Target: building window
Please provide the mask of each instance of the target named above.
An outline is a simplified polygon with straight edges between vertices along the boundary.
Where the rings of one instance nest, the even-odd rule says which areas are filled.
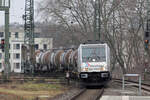
[[[15,47],[12,48],[16,49],[20,49],[20,44],[16,44],[12,45]]]
[[[9,50],[11,46],[9,43]]]
[[[20,49],[20,44],[16,44],[16,49]]]
[[[19,38],[19,36],[18,32],[15,32],[15,38]]]
[[[4,37],[4,32],[0,32],[0,37]]]
[[[2,69],[2,63],[0,63],[0,69]]]
[[[9,32],[9,37],[11,37],[11,32]]]
[[[20,69],[20,63],[16,63],[16,69]]]
[[[0,53],[0,59],[2,59],[2,53]]]
[[[15,53],[14,55],[14,59],[20,59],[20,54],[19,53]]]
[[[39,45],[37,44],[35,44],[35,49],[38,50],[39,49]]]
[[[44,50],[47,50],[47,44],[44,44],[43,47]]]
[[[17,53],[16,55],[16,59],[20,59],[20,54]]]
[[[20,69],[20,63],[14,63],[14,68],[19,69]]]
[[[9,52],[9,58],[11,58],[11,54]]]

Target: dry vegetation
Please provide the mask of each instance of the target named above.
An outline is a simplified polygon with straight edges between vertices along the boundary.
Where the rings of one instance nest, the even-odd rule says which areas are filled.
[[[20,84],[16,83],[2,84],[0,86],[0,95],[1,99],[0,100],[36,100],[36,98],[40,98],[37,100],[47,100],[49,98],[53,97],[66,91],[68,89],[63,86],[59,84],[54,84],[40,83],[28,82],[26,83]]]

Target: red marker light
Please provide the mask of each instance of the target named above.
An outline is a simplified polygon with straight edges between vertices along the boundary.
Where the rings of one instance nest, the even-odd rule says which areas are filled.
[[[3,38],[1,41],[1,44],[5,44],[5,42]]]
[[[5,46],[5,40],[3,39],[1,39],[1,46],[2,52],[4,52]]]
[[[150,41],[146,40],[145,39],[145,43],[148,43]]]

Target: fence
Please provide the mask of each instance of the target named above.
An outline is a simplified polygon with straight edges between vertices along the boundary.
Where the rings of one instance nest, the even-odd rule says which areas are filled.
[[[122,89],[124,90],[125,89],[125,85],[136,85],[132,83],[128,84],[125,84],[125,77],[138,77],[139,81],[139,94],[141,94],[141,76],[138,74],[124,74],[122,78]]]

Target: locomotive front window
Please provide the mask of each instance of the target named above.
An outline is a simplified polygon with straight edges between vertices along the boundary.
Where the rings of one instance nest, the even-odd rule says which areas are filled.
[[[99,47],[82,47],[82,61],[84,62],[88,62],[86,61],[91,62],[105,62],[106,60],[106,55],[105,46],[101,46]]]

